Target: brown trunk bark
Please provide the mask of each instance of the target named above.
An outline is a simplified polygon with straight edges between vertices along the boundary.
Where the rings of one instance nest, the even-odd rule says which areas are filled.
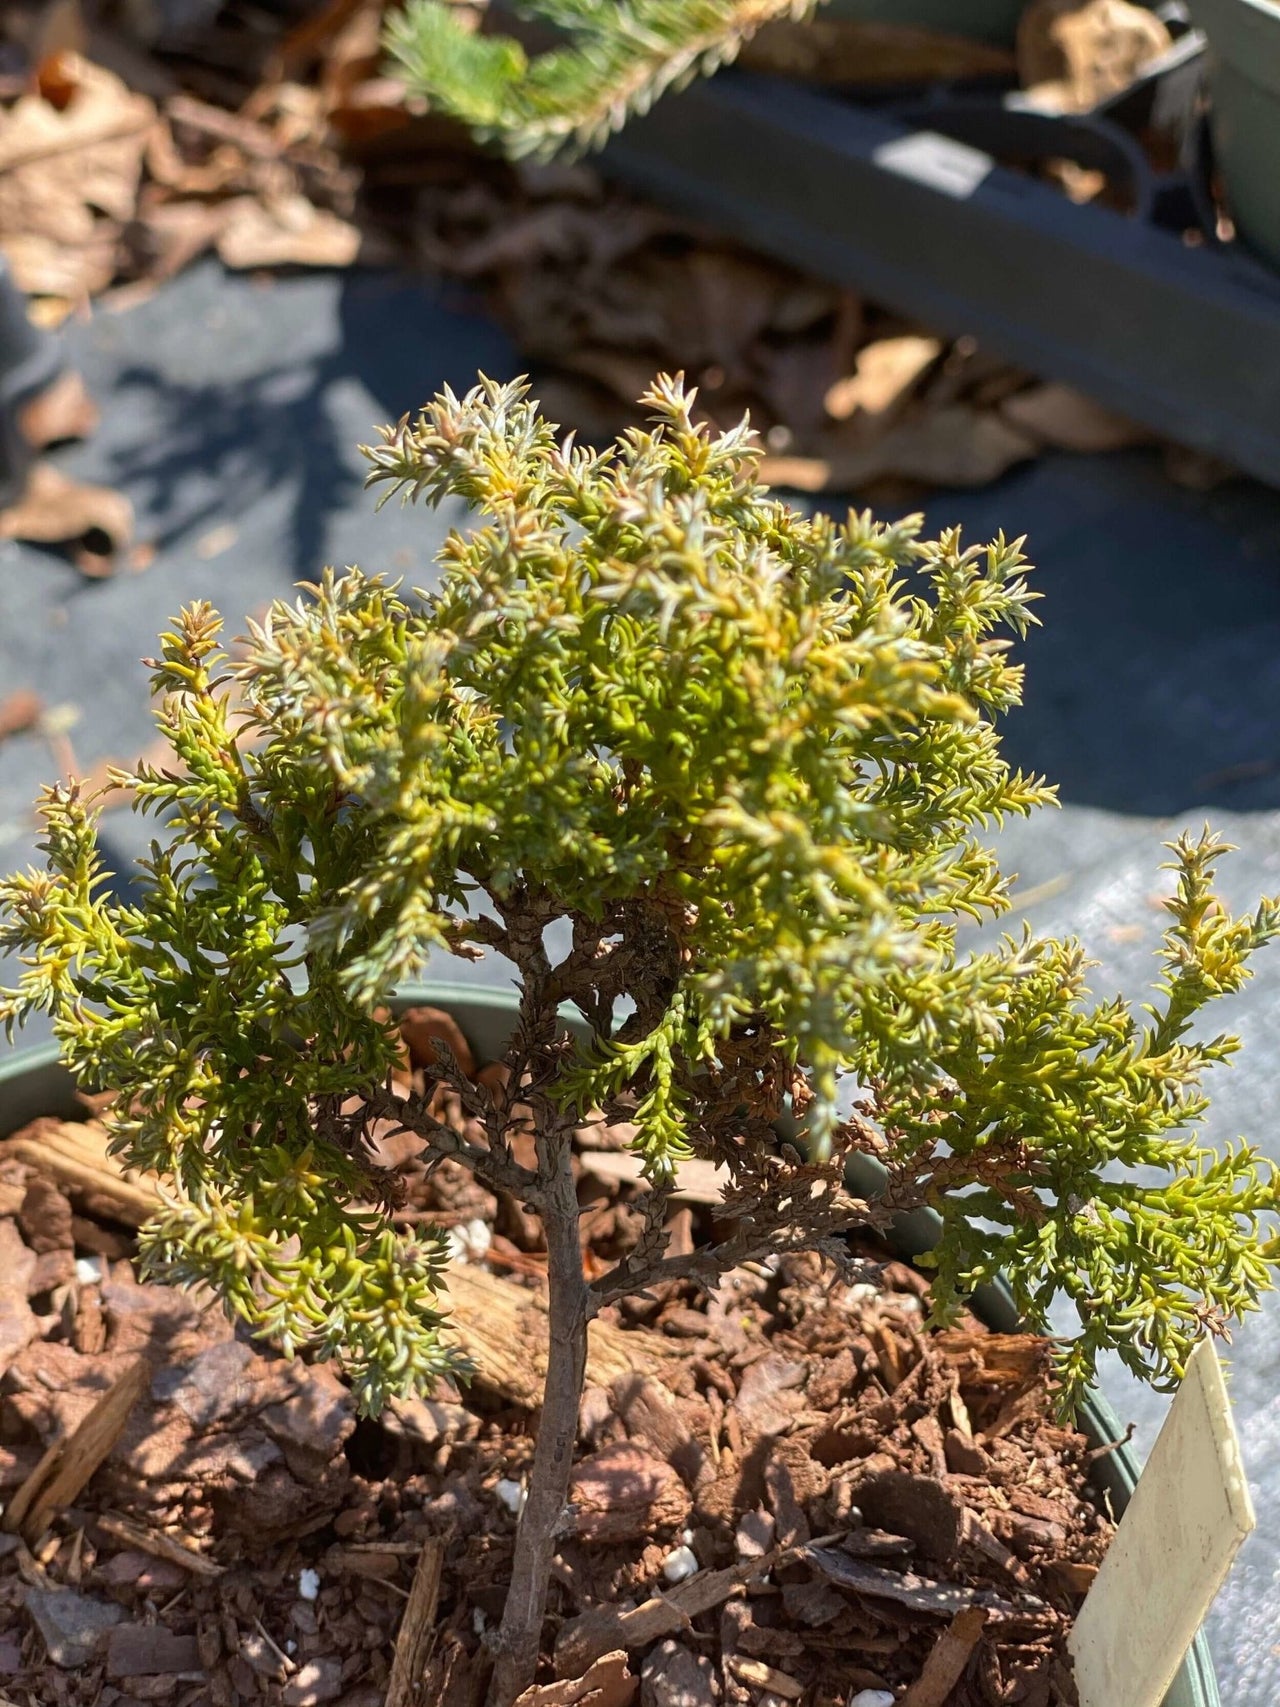
[[[508,1707],[534,1681],[557,1531],[566,1505],[584,1381],[591,1296],[584,1277],[578,1231],[578,1202],[570,1165],[570,1142],[566,1133],[546,1140],[545,1195],[542,1214],[548,1244],[549,1350],[545,1391],[527,1497],[518,1527],[511,1580],[495,1649],[496,1659],[486,1707]]]

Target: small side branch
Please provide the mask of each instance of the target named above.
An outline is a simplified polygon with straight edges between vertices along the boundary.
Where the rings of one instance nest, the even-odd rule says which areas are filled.
[[[491,1191],[508,1193],[520,1200],[540,1207],[542,1195],[537,1174],[517,1163],[505,1143],[499,1142],[484,1149],[429,1112],[428,1098],[418,1095],[402,1096],[385,1086],[370,1093],[366,1103],[367,1114],[374,1119],[384,1119],[394,1123],[398,1131],[411,1133],[425,1140],[432,1155],[437,1158],[456,1160],[465,1166]],[[491,1106],[485,1113],[492,1116],[495,1112]]]
[[[726,1206],[726,1218],[737,1220],[731,1235],[716,1245],[678,1256],[660,1256],[666,1240],[652,1237],[653,1202],[647,1207],[645,1235],[632,1251],[591,1285],[597,1308],[670,1281],[688,1280],[712,1290],[726,1274],[745,1264],[815,1249],[841,1262],[846,1259],[838,1237],[854,1227],[885,1224],[892,1216],[887,1207],[850,1198],[837,1189],[818,1196],[808,1196],[802,1208],[794,1200],[805,1183],[792,1180],[776,1186],[766,1197],[742,1204],[736,1217],[732,1200]]]

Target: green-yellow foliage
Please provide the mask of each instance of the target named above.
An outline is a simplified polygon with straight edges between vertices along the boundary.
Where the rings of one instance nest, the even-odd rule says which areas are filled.
[[[555,34],[557,43],[530,58],[514,36],[476,31],[471,10],[445,0],[412,0],[388,17],[387,48],[411,92],[516,158],[578,152],[600,146],[632,116],[646,112],[655,100],[730,61],[757,30],[773,20],[806,18],[818,0],[527,0],[518,10]]]
[[[436,1309],[442,1250],[430,1233],[399,1238],[371,1195],[347,1105],[386,1084],[395,1042],[375,1009],[428,955],[519,946],[529,1035],[559,1000],[576,1001],[593,1033],[589,1046],[542,1053],[541,1097],[572,1123],[594,1108],[629,1109],[645,1170],[658,1184],[691,1152],[747,1169],[725,1111],[760,1129],[788,1089],[817,1150],[871,1150],[886,1164],[894,1203],[935,1203],[946,1229],[935,1254],[937,1312],[999,1272],[1034,1320],[1064,1291],[1081,1313],[1061,1366],[1073,1392],[1106,1346],[1159,1382],[1174,1378],[1198,1335],[1253,1305],[1274,1261],[1275,1184],[1248,1147],[1213,1156],[1196,1144],[1203,1072],[1236,1046],[1191,1032],[1202,1006],[1245,982],[1249,953],[1280,929],[1276,902],[1233,920],[1212,897],[1213,837],[1179,841],[1161,981],[1151,1009],[1089,999],[1079,945],[1024,936],[964,947],[957,927],[1003,910],[1008,889],[984,832],[1049,800],[1051,790],[1003,761],[995,722],[1021,695],[1008,641],[1034,620],[1019,547],[920,541],[916,525],[801,517],[757,485],[755,445],[745,427],[716,436],[694,422],[681,383],[661,378],[644,400],[656,422],[601,453],[561,443],[519,386],[484,383],[461,401],[447,391],[369,452],[372,484],[434,503],[454,493],[477,512],[472,530],[449,534],[437,592],[413,596],[354,569],[272,609],[234,663],[219,650],[217,617],[196,605],[167,634],[152,678],[175,763],[127,777],[137,809],[157,814],[159,835],[127,901],[105,888],[92,804],[61,788],[45,796],[48,866],[0,885],[0,942],[26,961],[19,987],[0,996],[8,1024],[45,1009],[77,1074],[121,1091],[115,1139],[132,1164],[172,1175],[172,1203],[148,1236],[154,1262],[216,1286],[245,1320],[287,1344],[344,1357],[366,1405],[425,1382],[448,1362]],[[542,929],[570,920],[574,954],[538,971]]]

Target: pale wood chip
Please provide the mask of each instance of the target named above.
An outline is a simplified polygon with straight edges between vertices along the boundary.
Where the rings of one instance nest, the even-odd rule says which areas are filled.
[[[440,1537],[429,1537],[422,1547],[398,1632],[384,1707],[412,1707],[436,1636],[435,1623],[446,1544]]]
[[[152,1372],[149,1361],[141,1356],[104,1392],[71,1435],[51,1445],[10,1502],[3,1516],[3,1528],[21,1534],[31,1544],[40,1537],[56,1512],[73,1503],[122,1434],[135,1403],[149,1387]]]
[[[190,1545],[117,1513],[105,1513],[94,1519],[97,1527],[138,1549],[177,1565],[197,1576],[215,1578],[222,1575],[224,1568],[197,1551]]]
[[[988,1614],[983,1608],[975,1606],[959,1612],[937,1639],[918,1678],[900,1700],[899,1707],[945,1707],[958,1683],[981,1636]]]
[[[785,1700],[799,1700],[804,1693],[804,1687],[793,1678],[760,1660],[733,1654],[726,1662],[729,1670],[742,1682],[752,1687],[764,1689]]]

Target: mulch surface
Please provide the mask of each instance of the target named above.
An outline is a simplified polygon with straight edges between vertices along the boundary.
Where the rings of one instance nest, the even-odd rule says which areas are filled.
[[[989,1333],[970,1316],[943,1333],[924,1329],[927,1281],[868,1241],[852,1253],[878,1263],[875,1282],[850,1279],[816,1256],[734,1271],[711,1297],[675,1284],[605,1314],[637,1346],[637,1372],[657,1340],[680,1349],[664,1379],[638,1372],[586,1391],[569,1520],[554,1569],[543,1678],[528,1707],[822,1704],[925,1707],[1063,1703],[1073,1699],[1063,1642],[1112,1532],[1089,1492],[1090,1442],[1054,1422],[1042,1340]],[[0,1538],[0,1691],[16,1707],[130,1707],[130,1703],[479,1707],[485,1682],[484,1637],[498,1622],[536,1419],[491,1383],[401,1405],[378,1421],[362,1420],[332,1367],[284,1360],[241,1336],[210,1299],[136,1278],[129,1230],[89,1212],[102,1196],[59,1186],[16,1152],[21,1135],[0,1153],[0,1491],[12,1524],[46,1448],[67,1438],[145,1358],[141,1395],[97,1470],[68,1503]],[[538,1228],[446,1164],[431,1175],[403,1154],[407,1217],[451,1227],[460,1262],[479,1260],[526,1290],[539,1287]],[[579,1180],[587,1268],[614,1260],[639,1230],[638,1185],[616,1179],[584,1131]],[[697,1173],[670,1229],[673,1244],[715,1236],[715,1182]],[[406,1613],[423,1561],[439,1569],[427,1609]]]

